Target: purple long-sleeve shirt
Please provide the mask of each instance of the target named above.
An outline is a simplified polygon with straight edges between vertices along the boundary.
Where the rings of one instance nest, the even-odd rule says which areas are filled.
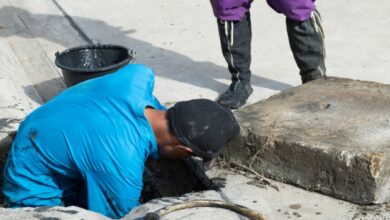
[[[313,0],[267,0],[268,5],[272,8],[277,12],[283,14],[291,19],[299,21],[304,21],[310,17],[311,13],[315,8]],[[254,0],[210,0],[213,10],[215,17],[222,20],[239,20],[243,17],[245,13],[249,11],[251,4]]]

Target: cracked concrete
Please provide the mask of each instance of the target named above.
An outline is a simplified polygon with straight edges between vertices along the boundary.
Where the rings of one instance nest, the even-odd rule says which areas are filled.
[[[388,110],[390,86],[377,83],[338,78],[330,78],[326,80],[320,80],[287,90],[268,99],[246,107],[235,112],[241,127],[241,136],[229,144],[225,152],[225,158],[239,161],[253,168],[260,173],[274,179],[300,186],[309,190],[316,191],[342,199],[361,204],[381,203],[390,201],[390,163],[388,150],[390,146],[390,114]]]

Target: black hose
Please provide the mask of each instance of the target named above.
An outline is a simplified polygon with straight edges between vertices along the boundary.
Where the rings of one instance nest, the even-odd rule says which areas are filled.
[[[237,204],[224,202],[225,201],[213,200],[193,200],[195,201],[190,201],[174,204],[163,208],[151,213],[147,213],[143,218],[143,220],[160,220],[164,216],[172,212],[184,209],[199,207],[210,207],[221,208],[229,210],[235,212],[248,218],[252,220],[266,220],[267,218],[262,214],[253,210]]]

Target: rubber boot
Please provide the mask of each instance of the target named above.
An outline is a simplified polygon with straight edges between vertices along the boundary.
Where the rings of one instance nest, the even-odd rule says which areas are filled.
[[[250,82],[251,73],[250,69],[251,57],[251,40],[252,36],[251,27],[250,14],[249,12],[239,21],[223,21],[218,19],[218,27],[221,46],[223,55],[228,65],[229,72],[231,73],[231,78],[232,82],[228,89],[218,98],[217,102],[224,106],[235,110],[245,104],[247,99],[253,91]]]
[[[299,68],[302,81],[304,83],[317,79],[322,78],[326,78],[325,55],[324,38],[324,34],[321,21],[321,17],[318,11],[314,10],[310,18],[304,21],[295,21],[291,19],[287,18],[286,20],[288,36],[291,49],[295,60]]]

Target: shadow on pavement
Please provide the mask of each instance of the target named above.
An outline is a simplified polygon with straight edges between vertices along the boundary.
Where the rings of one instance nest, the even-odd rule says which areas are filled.
[[[230,78],[227,67],[222,67],[210,62],[201,62],[195,61],[187,56],[168,50],[154,46],[147,42],[130,37],[128,36],[138,30],[124,30],[120,27],[113,26],[101,20],[91,19],[76,16],[71,18],[82,29],[86,27],[93,27],[103,33],[110,33],[106,36],[112,36],[112,42],[100,42],[105,43],[120,44],[137,51],[137,62],[145,64],[153,68],[156,75],[165,78],[193,85],[198,87],[210,89],[220,93],[226,89],[227,85],[218,81],[218,79],[224,79],[229,80]],[[34,28],[48,27],[48,31],[37,31],[32,34],[40,33],[36,36],[20,31],[6,31],[0,28],[0,37],[8,37],[11,35],[16,35],[25,38],[42,38],[55,43],[60,44],[65,47],[70,47],[69,41],[62,36],[59,36],[55,31],[56,24],[67,22],[63,16],[31,13],[28,11],[14,7],[4,7],[0,9],[0,15],[15,13],[22,22],[27,26],[24,21],[33,22],[39,26]],[[263,77],[252,75],[252,84],[256,86],[282,91],[292,87],[292,85]],[[99,42],[101,39],[93,39],[94,42]],[[220,53],[220,51],[214,51],[214,53]]]
[[[23,88],[24,89],[24,93],[30,98],[37,103],[42,104],[42,100],[44,104],[45,103],[57,95],[61,92],[66,88],[64,83],[63,78],[59,77],[47,80],[37,83],[33,85],[29,85]],[[39,97],[41,100],[37,99],[37,95],[36,94],[31,92],[31,91],[35,90],[39,93]]]

